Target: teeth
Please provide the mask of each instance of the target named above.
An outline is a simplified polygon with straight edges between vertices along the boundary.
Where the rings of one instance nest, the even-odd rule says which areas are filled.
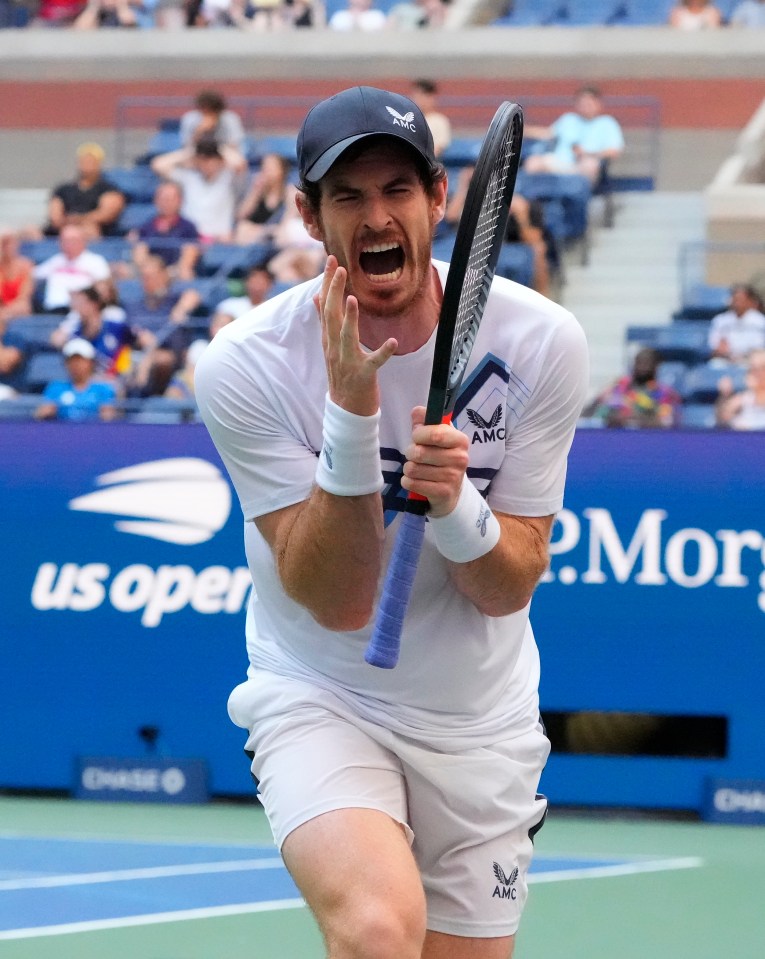
[[[396,269],[396,270],[386,274],[378,274],[368,275],[369,279],[375,282],[379,282],[398,279],[403,272],[401,268]]]
[[[367,253],[380,253],[400,248],[398,243],[380,243],[363,248],[362,252]]]

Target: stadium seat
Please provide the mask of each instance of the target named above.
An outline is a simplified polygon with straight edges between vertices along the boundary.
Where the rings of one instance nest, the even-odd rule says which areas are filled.
[[[693,285],[684,292],[682,298],[681,309],[675,315],[675,319],[700,320],[709,320],[719,313],[727,309],[730,301],[730,286],[699,283]]]
[[[19,248],[21,255],[29,257],[36,265],[48,259],[60,251],[59,242],[57,237],[48,237],[38,240],[24,241],[20,243]]]
[[[715,366],[704,364],[691,368],[685,376],[681,385],[681,393],[686,404],[713,404],[719,397],[719,381],[728,376],[733,382],[733,388],[735,392],[745,388],[746,370],[738,366]]]
[[[597,25],[604,26],[610,24],[622,5],[621,0],[562,0],[549,23],[556,26],[584,26]]]
[[[32,418],[41,401],[40,394],[30,394],[22,393],[10,398],[0,400],[0,420],[26,420]]]
[[[98,240],[93,241],[88,244],[88,249],[92,252],[97,253],[104,257],[110,263],[118,262],[131,259],[131,250],[130,245],[123,237],[105,237]]]
[[[681,427],[692,429],[713,429],[716,425],[716,421],[715,408],[713,404],[685,404],[680,408],[679,423]]]
[[[296,143],[296,136],[291,135],[266,135],[247,138],[246,151],[250,165],[258,165],[266,154],[273,153],[285,157],[290,160],[293,164],[297,162]]]
[[[127,233],[134,229],[136,230],[149,220],[156,215],[156,209],[152,203],[131,203],[126,206],[121,215],[118,225],[118,229],[123,233]]]
[[[532,246],[521,243],[504,243],[501,247],[496,269],[497,275],[508,278],[527,287],[531,287],[533,283],[534,259]]]
[[[130,422],[160,424],[177,424],[193,420],[197,411],[196,403],[192,400],[181,399],[163,396],[149,396],[132,407],[132,411],[127,411],[126,417]]]
[[[30,393],[41,393],[50,381],[68,379],[65,362],[61,352],[39,352],[32,355],[27,364],[24,376],[24,386],[26,391]]]
[[[19,317],[12,321],[12,330],[21,336],[30,353],[51,349],[50,344],[50,335],[58,327],[62,320],[62,316],[58,314],[33,314],[28,316]]]
[[[681,361],[665,361],[660,363],[657,372],[657,377],[658,381],[677,390],[678,392],[682,392],[682,383],[689,369],[688,365]]]
[[[126,196],[128,204],[137,203],[150,203],[160,179],[149,167],[141,166],[127,168],[113,168],[105,171],[104,176],[118,188]]]
[[[464,137],[455,137],[443,152],[440,159],[448,169],[453,167],[457,176],[460,168],[473,165],[477,160],[482,142],[482,138]]]
[[[434,259],[450,262],[453,250],[456,233],[452,232],[437,238],[433,241],[432,251],[432,255]]]
[[[620,18],[619,23],[628,26],[657,26],[667,24],[670,11],[675,4],[674,0],[623,0],[624,14]]]
[[[627,342],[655,348],[660,354],[662,361],[679,361],[692,365],[705,362],[709,354],[706,329],[699,329],[697,324],[672,323],[666,325],[644,326],[631,326],[627,328],[626,335]]]
[[[267,261],[275,252],[273,247],[268,244],[253,244],[246,246],[223,243],[214,243],[203,248],[202,254],[197,265],[197,272],[200,277],[220,277],[241,276],[252,266]]]
[[[511,9],[503,16],[494,21],[494,25],[509,26],[538,26],[548,24],[554,16],[561,4],[560,0],[512,0]]]

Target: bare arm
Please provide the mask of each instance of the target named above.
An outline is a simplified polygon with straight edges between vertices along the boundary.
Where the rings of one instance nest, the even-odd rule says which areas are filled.
[[[182,244],[179,260],[175,266],[175,271],[178,278],[182,280],[192,280],[195,275],[196,264],[201,252],[199,246],[193,243]]]
[[[319,623],[329,629],[343,631],[359,629],[371,619],[379,577],[381,573],[384,524],[380,492],[363,495],[339,496],[317,487],[305,502],[256,519],[258,528],[273,550],[280,578],[286,592],[297,602],[306,607]],[[321,292],[317,300],[322,326],[322,337],[331,399],[343,409],[360,416],[373,416],[379,408],[378,369],[395,351],[397,342],[390,338],[378,350],[368,353],[362,351],[358,336],[358,304],[352,295],[342,302],[347,272],[329,256]]]
[[[456,588],[485,615],[500,616],[515,612],[525,607],[548,563],[548,542],[554,517],[521,517],[501,513],[496,515],[500,525],[500,538],[494,548],[479,558],[466,563],[449,563],[450,573]],[[427,497],[431,505],[430,513],[434,518],[449,515],[455,508],[463,482],[467,483],[468,437],[450,425],[423,426],[424,408],[414,410],[412,442],[407,450],[402,487]]]
[[[125,206],[125,198],[123,194],[115,190],[106,191],[100,198],[96,209],[84,216],[83,221],[93,223],[100,227],[105,225],[109,225],[117,220]]]
[[[220,144],[219,149],[222,156],[227,166],[232,169],[235,173],[244,173],[248,166],[247,161],[243,154],[238,149],[228,144]]]
[[[198,307],[201,300],[200,294],[195,289],[189,289],[184,291],[170,313],[170,318],[173,322],[178,323],[185,321],[190,313]]]
[[[529,139],[549,140],[554,138],[555,134],[552,126],[530,125],[524,127],[524,135]]]
[[[52,196],[48,203],[48,219],[51,226],[58,230],[64,225],[66,217],[64,204],[60,197],[56,196]]]
[[[174,170],[179,166],[189,164],[193,157],[193,149],[189,147],[183,147],[183,148],[154,157],[151,162],[151,168],[157,175],[163,178],[171,178]]]

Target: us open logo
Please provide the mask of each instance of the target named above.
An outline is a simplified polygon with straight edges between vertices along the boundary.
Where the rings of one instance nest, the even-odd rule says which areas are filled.
[[[106,604],[121,613],[139,613],[142,627],[158,627],[165,616],[189,608],[200,614],[239,613],[246,603],[252,584],[248,567],[209,566],[197,570],[187,562],[155,565],[138,561],[117,570],[99,556],[88,562],[43,562],[38,568],[31,591],[31,605],[38,610],[92,611]],[[194,547],[209,541],[228,523],[231,507],[230,486],[216,466],[201,458],[169,458],[142,463],[98,476],[95,484],[101,488],[73,499],[67,504],[72,511],[112,516],[117,532],[155,540],[178,547]],[[147,545],[147,559],[153,552]]]

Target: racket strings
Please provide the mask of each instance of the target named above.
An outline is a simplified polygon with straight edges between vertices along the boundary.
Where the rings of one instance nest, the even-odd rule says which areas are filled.
[[[507,183],[514,151],[514,131],[511,127],[506,135],[490,175],[487,189],[479,212],[458,306],[449,375],[450,381],[456,380],[470,355],[478,329],[481,314],[490,290],[494,271],[488,267],[497,243],[497,224],[507,201]]]

